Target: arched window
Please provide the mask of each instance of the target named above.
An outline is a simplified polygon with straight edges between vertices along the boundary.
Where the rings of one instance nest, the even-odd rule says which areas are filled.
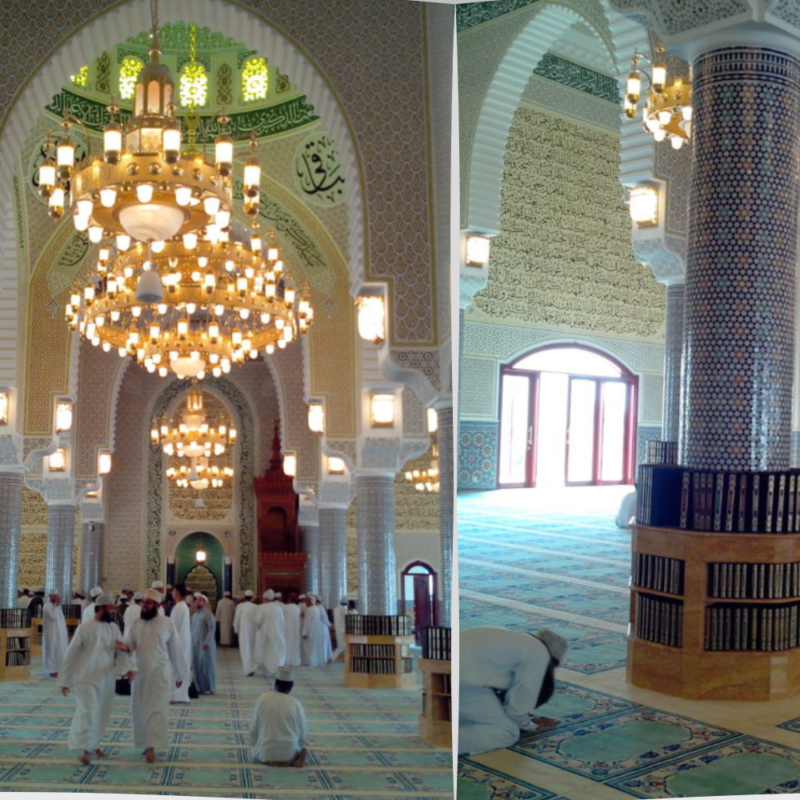
[[[254,57],[246,60],[243,66],[241,75],[242,87],[242,97],[245,102],[250,102],[267,98],[269,85],[268,69],[266,59],[262,57]]]
[[[124,100],[129,100],[133,98],[137,79],[140,72],[144,65],[142,61],[134,57],[124,57],[120,65],[119,72],[119,97]]]
[[[204,65],[197,63],[193,64],[187,63],[181,71],[179,81],[179,97],[181,106],[192,108],[205,106],[208,98],[208,78]]]
[[[635,462],[637,377],[616,359],[598,350],[574,343],[539,348],[502,367],[500,393],[500,429],[498,483],[501,487],[625,484],[632,483]]]

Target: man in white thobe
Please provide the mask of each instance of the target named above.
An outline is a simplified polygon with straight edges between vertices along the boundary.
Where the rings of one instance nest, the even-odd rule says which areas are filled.
[[[45,674],[51,677],[57,677],[62,665],[68,645],[68,636],[66,624],[61,605],[61,599],[57,590],[51,589],[48,602],[44,604],[42,615],[42,662]]]
[[[547,629],[531,634],[493,627],[480,627],[460,632],[459,754],[476,754],[511,746],[519,740],[521,732],[554,725],[552,720],[533,717],[534,709],[550,700],[554,689],[554,670],[563,659],[568,645],[564,639]]]
[[[81,615],[81,624],[94,619],[95,615],[95,608],[96,598],[103,594],[103,590],[102,587],[96,586],[91,588],[89,594],[89,600],[83,608]]]
[[[314,594],[314,600],[318,611],[320,622],[322,626],[323,658],[323,664],[330,662],[332,658],[331,627],[330,620],[327,609],[320,597]]]
[[[190,610],[185,598],[187,593],[183,585],[172,588],[172,596],[175,604],[169,617],[173,624],[178,645],[183,651],[184,658],[187,664],[192,665],[192,650],[191,617]],[[188,679],[172,691],[171,703],[190,703],[189,693],[188,695],[189,681]]]
[[[302,633],[303,639],[306,645],[305,663],[310,666],[322,666],[325,662],[325,645],[323,635],[323,626],[319,608],[314,602],[313,598],[310,594],[305,600]]]
[[[279,667],[284,666],[286,653],[285,636],[285,624],[284,615],[281,607],[275,600],[275,591],[268,590],[263,594],[264,602],[258,609],[256,624],[257,631],[256,640],[256,649],[258,662],[270,679],[276,677]]]
[[[190,669],[170,618],[157,614],[162,594],[152,589],[146,591],[141,611],[141,616],[133,621],[125,636],[125,640],[136,660],[135,666],[128,676],[132,684],[131,705],[135,747],[142,747],[147,763],[153,763],[156,758],[156,749],[166,749],[168,745],[169,702],[172,689],[188,682]]]
[[[166,598],[166,591],[163,582],[158,580],[151,583],[151,588],[158,593],[159,593],[160,597],[157,614],[161,616],[166,615],[164,607],[164,603]]]
[[[251,758],[256,762],[264,763],[276,767],[302,767],[307,755],[306,747],[309,743],[309,733],[305,713],[301,704],[289,695],[293,686],[293,675],[290,669],[284,667],[279,670],[273,691],[262,694],[256,702],[250,728]]]
[[[15,606],[19,609],[28,609],[32,598],[29,589],[24,588],[18,598]]]
[[[125,611],[123,620],[126,631],[134,619],[140,618],[141,612],[141,607],[144,596],[142,593],[137,591],[133,595],[133,601],[128,606]]]
[[[233,627],[238,636],[240,655],[242,661],[243,673],[248,676],[253,676],[258,665],[256,658],[256,628],[258,607],[255,603],[252,590],[245,590],[245,600],[237,606],[234,618]]]
[[[336,661],[344,652],[346,648],[346,643],[345,639],[346,631],[347,602],[347,597],[340,597],[339,605],[334,608],[333,612],[333,616],[336,644],[336,648],[332,654],[331,660]]]
[[[287,666],[301,666],[301,653],[300,649],[301,637],[301,615],[300,608],[295,600],[295,595],[289,595],[288,601],[283,607],[285,627],[286,658],[285,662]]]
[[[79,759],[85,765],[91,764],[92,753],[100,758],[105,755],[99,746],[110,717],[114,699],[116,675],[131,670],[131,662],[127,655],[128,647],[122,641],[122,635],[114,620],[116,609],[113,595],[102,594],[95,599],[95,619],[80,623],[68,648],[60,674],[63,695],[67,696],[72,687],[76,691],[76,707],[69,733],[68,749],[83,752]]]
[[[215,616],[216,621],[219,626],[220,646],[232,646],[234,642],[233,633],[233,621],[236,609],[236,605],[232,599],[230,591],[225,591],[223,597],[218,601]]]

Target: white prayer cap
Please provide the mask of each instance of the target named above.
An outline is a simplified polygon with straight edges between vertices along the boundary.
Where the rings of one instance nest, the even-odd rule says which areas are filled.
[[[225,598],[226,597],[231,597],[231,591],[226,590],[223,594]]]
[[[51,588],[48,594],[51,595],[58,595],[59,593],[59,591],[57,589],[53,588]]]
[[[345,605],[348,603],[348,599],[346,596],[342,596],[340,599],[340,604]]]
[[[162,589],[164,588],[164,584],[160,580],[152,583],[151,588],[156,589]]]
[[[277,675],[277,680],[288,682],[294,682],[294,675],[293,670],[287,667],[279,667]]]
[[[144,595],[141,592],[137,591],[134,593],[133,600],[136,601],[140,601],[144,599]]]
[[[91,588],[89,593],[92,598],[95,598],[99,596],[103,593],[103,591],[102,587],[97,586],[92,588]]]
[[[161,603],[162,597],[161,593],[155,589],[152,588],[145,591],[144,595],[144,599],[151,600],[155,601],[157,603]]]
[[[306,599],[306,595],[305,594],[301,594],[298,598],[300,600],[302,600]]]
[[[541,640],[546,646],[553,658],[560,664],[568,648],[568,644],[566,640],[549,629],[542,629],[535,634],[537,638]]]
[[[275,593],[273,590],[269,589],[269,590],[265,591],[263,595],[264,598],[270,601],[271,601],[275,599]]]
[[[100,606],[113,605],[116,603],[116,599],[113,594],[107,593],[102,593],[95,598],[95,604]]]
[[[253,591],[248,589],[244,592],[244,596],[247,597],[252,597],[253,595]]]
[[[195,599],[200,599],[200,598],[204,599],[205,602],[208,603],[208,597],[202,593],[200,592],[195,592],[194,595]]]

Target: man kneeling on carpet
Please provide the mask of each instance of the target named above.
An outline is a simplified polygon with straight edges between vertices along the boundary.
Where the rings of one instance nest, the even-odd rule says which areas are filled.
[[[511,746],[519,740],[521,733],[555,725],[556,721],[532,716],[534,709],[548,702],[555,689],[554,669],[562,662],[568,643],[561,637],[546,628],[533,635],[495,627],[480,627],[460,632],[459,755],[476,754]]]
[[[302,767],[307,755],[306,747],[309,742],[309,735],[305,713],[300,702],[289,696],[293,686],[293,671],[286,667],[280,667],[273,691],[262,694],[256,702],[251,723],[250,734],[251,753],[253,761],[276,767]]]

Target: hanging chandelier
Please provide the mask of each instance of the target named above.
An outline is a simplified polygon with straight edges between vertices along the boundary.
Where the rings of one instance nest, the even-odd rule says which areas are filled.
[[[188,394],[178,422],[163,421],[155,424],[151,430],[151,443],[155,446],[160,446],[166,456],[189,460],[189,464],[169,467],[164,474],[180,488],[192,488],[196,490],[221,487],[234,473],[232,468],[219,459],[236,443],[237,429],[222,422],[215,425],[208,421],[204,408],[202,391],[195,389]]]
[[[39,167],[39,190],[48,201],[50,216],[59,220],[70,206],[75,228],[100,247],[97,269],[87,283],[74,286],[65,312],[69,324],[94,345],[132,357],[151,373],[197,379],[229,372],[233,364],[273,353],[307,331],[314,314],[309,302],[292,286],[274,242],[268,243],[266,257],[256,227],[247,246],[232,240],[233,201],[232,188],[234,141],[227,131],[229,119],[221,112],[213,159],[207,159],[194,147],[199,120],[192,104],[185,129],[175,113],[174,82],[167,67],[161,64],[155,1],[150,61],[139,73],[134,93],[134,111],[124,130],[116,120],[119,109],[113,102],[108,106],[109,120],[103,131],[103,158],[87,155],[77,164],[69,129],[82,121],[65,111],[63,136],[55,143],[46,141],[47,157]],[[243,213],[255,219],[259,208],[261,169],[255,154],[256,140],[251,136],[251,153],[244,165],[242,187]],[[190,26],[190,63],[194,64],[196,53],[196,25]]]
[[[431,463],[429,468],[421,470],[416,469],[405,472],[405,481],[413,483],[417,491],[427,493],[438,493],[440,490],[440,484],[438,454],[438,444],[434,441],[431,448]]]
[[[633,56],[624,99],[624,114],[630,119],[635,119],[642,96],[642,76],[646,77],[649,83],[643,108],[643,129],[653,135],[656,142],[669,141],[674,149],[680,149],[691,136],[692,114],[692,84],[690,78],[676,78],[668,85],[667,69],[664,59],[665,48],[659,45],[656,49],[656,61],[652,61],[646,56],[635,51]],[[651,75],[638,66],[641,59],[648,61],[651,65]]]

